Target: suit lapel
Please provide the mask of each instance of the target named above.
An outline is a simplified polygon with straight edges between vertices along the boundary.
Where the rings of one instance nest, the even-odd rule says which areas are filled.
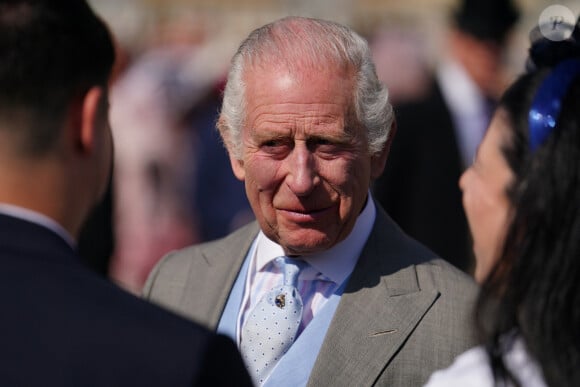
[[[362,386],[372,385],[408,338],[413,330],[438,297],[438,291],[420,290],[414,263],[421,263],[425,258],[420,256],[422,251],[388,217],[377,205],[377,218],[371,234],[352,274],[328,329],[308,382],[309,386],[328,385]],[[178,310],[184,311],[188,316],[205,324],[212,329],[216,328],[237,276],[258,231],[257,223],[253,223],[221,241],[204,245],[201,259],[187,260],[189,268],[182,268],[171,277],[181,289]]]
[[[371,386],[407,339],[421,319],[438,297],[438,291],[421,291],[412,257],[413,247],[407,238],[378,206],[377,220],[367,243],[351,277],[329,328],[309,381],[310,386],[324,385]]]
[[[180,307],[189,317],[202,322],[211,329],[216,329],[220,318],[234,284],[252,243],[258,232],[258,224],[254,222],[227,237],[227,242],[221,241],[217,243],[211,243],[206,245],[201,253],[204,258],[195,260],[184,274],[185,281],[184,290],[181,294]]]

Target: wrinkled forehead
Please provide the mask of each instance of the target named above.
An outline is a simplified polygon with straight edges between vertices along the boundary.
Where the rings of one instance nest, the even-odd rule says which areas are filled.
[[[258,104],[263,103],[274,104],[287,103],[299,105],[304,104],[320,105],[321,104],[340,105],[345,114],[349,113],[354,107],[355,78],[350,70],[330,64],[325,67],[295,66],[290,68],[279,61],[275,61],[268,64],[264,63],[259,66],[248,68],[244,78],[246,93],[246,107],[250,110]]]
[[[247,115],[245,128],[251,127],[256,124],[265,121],[271,125],[275,122],[292,126],[289,122],[320,128],[334,125],[341,130],[345,130],[354,135],[359,132],[354,107],[354,93],[353,78],[349,72],[339,68],[328,67],[324,69],[303,69],[299,71],[290,71],[286,67],[275,67],[255,69],[246,75],[246,107]]]
[[[345,77],[345,75],[353,76],[356,72],[354,66],[349,62],[331,55],[311,55],[311,53],[305,53],[305,47],[298,46],[293,50],[286,50],[282,53],[277,49],[264,52],[261,56],[246,58],[245,65],[246,73],[253,71],[273,71],[290,74],[296,78],[302,78],[322,72],[333,73],[340,77]]]

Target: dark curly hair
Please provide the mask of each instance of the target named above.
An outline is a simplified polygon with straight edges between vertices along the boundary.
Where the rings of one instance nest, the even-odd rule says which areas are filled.
[[[479,329],[485,341],[497,385],[505,385],[506,381],[521,385],[505,366],[503,356],[509,347],[506,343],[515,331],[523,339],[530,356],[537,361],[549,386],[565,387],[580,386],[580,134],[580,76],[575,77],[561,100],[561,110],[553,130],[539,148],[531,151],[529,143],[529,114],[531,105],[539,87],[557,64],[570,58],[580,58],[579,32],[577,27],[575,34],[566,42],[535,42],[530,50],[532,67],[507,90],[500,101],[500,108],[507,113],[510,132],[502,152],[515,177],[507,192],[513,208],[512,221],[506,237],[501,258],[483,283],[476,311]]]

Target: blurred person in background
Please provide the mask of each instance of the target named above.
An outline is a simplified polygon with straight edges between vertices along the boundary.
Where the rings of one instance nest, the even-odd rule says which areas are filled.
[[[425,94],[431,82],[431,73],[427,57],[427,49],[424,38],[414,26],[415,19],[405,20],[392,23],[384,23],[370,33],[368,38],[379,79],[385,84],[389,86],[389,98],[394,107],[409,101],[413,101]]]
[[[149,272],[160,256],[170,251],[199,241],[191,209],[192,193],[191,182],[194,174],[192,133],[185,120],[186,110],[197,95],[190,84],[181,79],[184,64],[192,56],[192,48],[188,46],[155,48],[146,52],[133,61],[113,86],[111,94],[111,123],[116,146],[113,195],[114,209],[115,250],[109,268],[109,275],[122,286],[136,293],[140,291]]]
[[[219,111],[224,74],[227,70],[227,62],[219,66],[220,50],[211,42],[179,44],[169,42],[150,49],[135,59],[113,87],[111,120],[116,144],[114,207],[114,223],[116,247],[109,269],[110,276],[121,285],[136,293],[140,292],[150,271],[160,258],[168,252],[195,243],[223,236],[249,221],[250,209],[241,183],[231,174],[228,156],[215,125]]]
[[[127,293],[83,265],[76,251],[76,241],[85,218],[106,190],[112,166],[113,146],[108,116],[109,110],[108,87],[115,57],[112,39],[106,26],[93,12],[84,0],[0,0],[0,260],[0,304],[2,311],[0,322],[0,384],[4,386],[101,386],[250,386],[251,382],[233,342]]]
[[[472,264],[472,256],[466,219],[461,204],[461,193],[457,185],[458,178],[473,159],[476,148],[483,136],[493,110],[493,103],[504,85],[501,68],[503,51],[510,32],[518,18],[519,12],[510,0],[462,0],[452,16],[451,26],[447,39],[447,47],[434,74],[427,92],[423,97],[396,105],[397,132],[385,172],[375,183],[374,190],[377,199],[404,230],[460,269],[470,271]]]
[[[533,42],[530,51],[530,70],[518,79],[504,94],[473,164],[461,177],[460,184],[463,194],[463,202],[473,236],[476,261],[475,277],[482,285],[477,310],[477,320],[484,344],[461,355],[449,369],[433,374],[428,387],[478,386],[569,387],[580,385],[580,312],[580,154],[580,18],[574,34],[565,40],[550,40],[543,37]]]
[[[229,158],[219,133],[216,129],[216,124],[222,100],[223,82],[221,82],[214,87],[210,89],[203,100],[198,103],[188,115],[194,134],[194,159],[193,163],[195,167],[193,186],[193,215],[196,220],[198,234],[200,241],[208,241],[220,238],[255,219],[245,193],[243,182],[239,181],[232,173]]]

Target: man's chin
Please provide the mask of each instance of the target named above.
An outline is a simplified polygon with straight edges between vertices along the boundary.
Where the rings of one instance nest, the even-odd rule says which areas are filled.
[[[327,250],[333,246],[331,242],[325,234],[322,238],[289,238],[282,240],[278,242],[283,248],[287,255],[309,255],[318,253]]]

